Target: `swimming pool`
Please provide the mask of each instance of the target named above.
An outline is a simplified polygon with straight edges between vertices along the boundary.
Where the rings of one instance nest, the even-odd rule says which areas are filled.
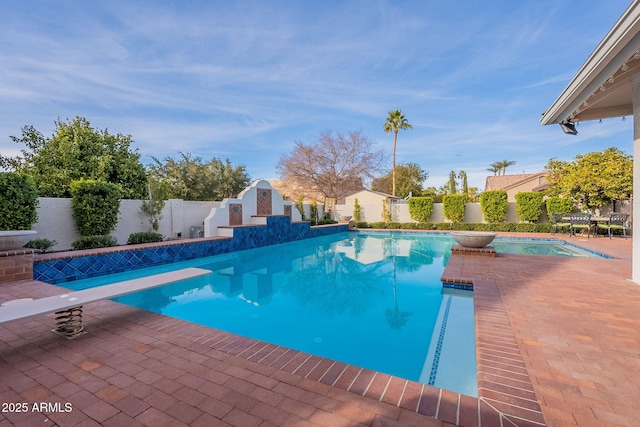
[[[361,233],[341,233],[336,235],[271,246],[196,260],[67,283],[68,288],[80,289],[180,268],[190,265],[212,270],[212,275],[121,297],[117,301],[151,311],[365,368],[475,396],[477,392],[473,303],[470,292],[443,291],[440,278],[453,241],[446,235],[426,237],[417,235],[380,235]]]
[[[343,233],[182,262],[72,282],[64,285],[76,290],[191,266],[209,269],[212,275],[122,297],[117,300],[140,308],[297,350],[473,396],[477,395],[473,303],[472,292],[443,289],[440,279],[454,240],[446,233],[388,232],[372,231]],[[518,239],[495,239],[497,252],[540,254],[562,256],[594,256],[576,247],[552,240]]]

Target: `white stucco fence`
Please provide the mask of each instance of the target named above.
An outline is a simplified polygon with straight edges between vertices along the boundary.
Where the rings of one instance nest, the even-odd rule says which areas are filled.
[[[38,222],[31,228],[38,232],[35,238],[44,238],[57,241],[57,245],[52,250],[59,250],[70,249],[73,242],[79,239],[80,235],[77,231],[72,214],[70,198],[39,198],[38,215]],[[219,206],[221,202],[186,201],[179,199],[171,199],[166,201],[165,205],[162,211],[162,218],[159,222],[159,232],[167,238],[189,238],[191,226],[203,226],[204,218],[208,215],[212,208]],[[142,215],[140,209],[142,200],[124,200],[120,202],[119,220],[115,230],[111,233],[117,240],[119,244],[126,244],[128,238],[131,233],[151,230],[148,217]]]

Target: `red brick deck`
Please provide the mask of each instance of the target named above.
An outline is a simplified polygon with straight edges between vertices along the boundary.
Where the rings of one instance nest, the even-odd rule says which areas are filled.
[[[634,425],[640,410],[640,287],[626,280],[630,275],[631,240],[600,238],[582,242],[573,237],[571,241],[620,258],[615,260],[499,255],[495,258],[453,255],[445,275],[466,278],[475,285],[477,346],[480,400],[318,358],[106,301],[87,306],[85,312],[88,334],[69,342],[50,333],[53,315],[0,325],[0,403],[29,403],[27,413],[0,412],[0,427],[11,425],[154,425],[236,425],[240,426],[319,425],[324,426],[389,425],[443,426],[448,425],[585,425]],[[59,293],[61,288],[36,282],[16,282],[0,286],[0,301],[29,296],[38,297]],[[31,410],[37,402],[71,404],[73,411]]]

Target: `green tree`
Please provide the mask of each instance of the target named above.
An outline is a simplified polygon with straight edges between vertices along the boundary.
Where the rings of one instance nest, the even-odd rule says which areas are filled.
[[[490,168],[488,168],[485,170],[492,172],[493,172],[494,176],[498,175],[501,169],[501,167],[498,162],[495,162],[490,165]]]
[[[71,182],[70,187],[72,195],[72,214],[79,232],[81,236],[107,235],[114,230],[117,225],[121,194],[119,187],[115,184],[102,181],[88,180],[80,180]]]
[[[465,171],[460,171],[458,175],[458,177],[461,181],[461,187],[462,185],[461,192],[462,194],[469,195],[468,179]]]
[[[516,161],[504,160],[494,163],[497,164],[499,166],[500,170],[502,173],[503,176],[504,174],[505,176],[507,167],[511,166],[516,164]]]
[[[393,132],[394,136],[393,140],[392,163],[392,195],[396,196],[396,157],[397,137],[399,130],[411,129],[413,127],[408,121],[402,113],[400,109],[388,112],[389,114],[384,125],[384,131],[387,133]]]
[[[0,156],[0,165],[6,169],[28,174],[32,176],[38,188],[38,192],[41,197],[70,197],[70,182],[82,179],[105,181],[118,185],[123,198],[143,198],[146,193],[146,174],[138,153],[131,149],[132,137],[120,134],[112,135],[106,130],[94,129],[86,118],[76,117],[75,119],[65,122],[59,120],[55,122],[56,130],[51,138],[46,138],[32,126],[22,127],[22,137],[11,136],[12,141],[27,146],[19,156],[13,157]]]
[[[446,185],[447,190],[448,194],[457,194],[457,186],[456,175],[455,171],[452,170],[449,175],[449,179]]]
[[[428,172],[424,171],[418,164],[412,163],[407,163],[396,166],[396,194],[401,197],[406,197],[410,194],[414,196],[418,196],[422,194],[424,181],[428,178]],[[392,173],[390,172],[383,177],[374,179],[372,183],[372,190],[391,194],[393,190],[392,185]]]
[[[199,156],[193,156],[189,153],[180,153],[180,158],[167,157],[162,161],[152,156],[153,162],[148,168],[150,176],[169,187],[168,194],[169,198],[179,198],[187,200],[220,200],[237,195],[241,191],[250,184],[250,178],[247,174],[244,166],[233,167],[228,159],[224,162],[217,158],[213,158],[206,162]]]
[[[631,156],[612,146],[601,152],[592,152],[582,155],[577,155],[572,162],[561,161],[553,157],[545,167],[549,174],[547,178],[553,185],[545,191],[547,195],[568,197],[577,202],[580,206],[590,208],[598,208],[613,201],[627,199],[632,195],[633,175],[633,161]]]

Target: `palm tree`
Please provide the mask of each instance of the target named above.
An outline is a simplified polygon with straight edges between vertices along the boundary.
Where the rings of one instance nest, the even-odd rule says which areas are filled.
[[[505,175],[507,167],[512,165],[516,164],[516,161],[502,160],[503,161],[496,162],[500,167],[501,172],[502,170],[502,175]]]
[[[493,172],[494,176],[496,176],[500,171],[502,169],[499,163],[500,162],[495,162],[490,165],[490,168],[485,169],[488,171]]]
[[[392,179],[392,195],[396,196],[396,178],[395,174],[396,162],[396,154],[397,136],[400,129],[411,129],[412,127],[402,113],[400,109],[388,112],[389,114],[384,125],[384,131],[387,133],[394,132],[393,147]]]

